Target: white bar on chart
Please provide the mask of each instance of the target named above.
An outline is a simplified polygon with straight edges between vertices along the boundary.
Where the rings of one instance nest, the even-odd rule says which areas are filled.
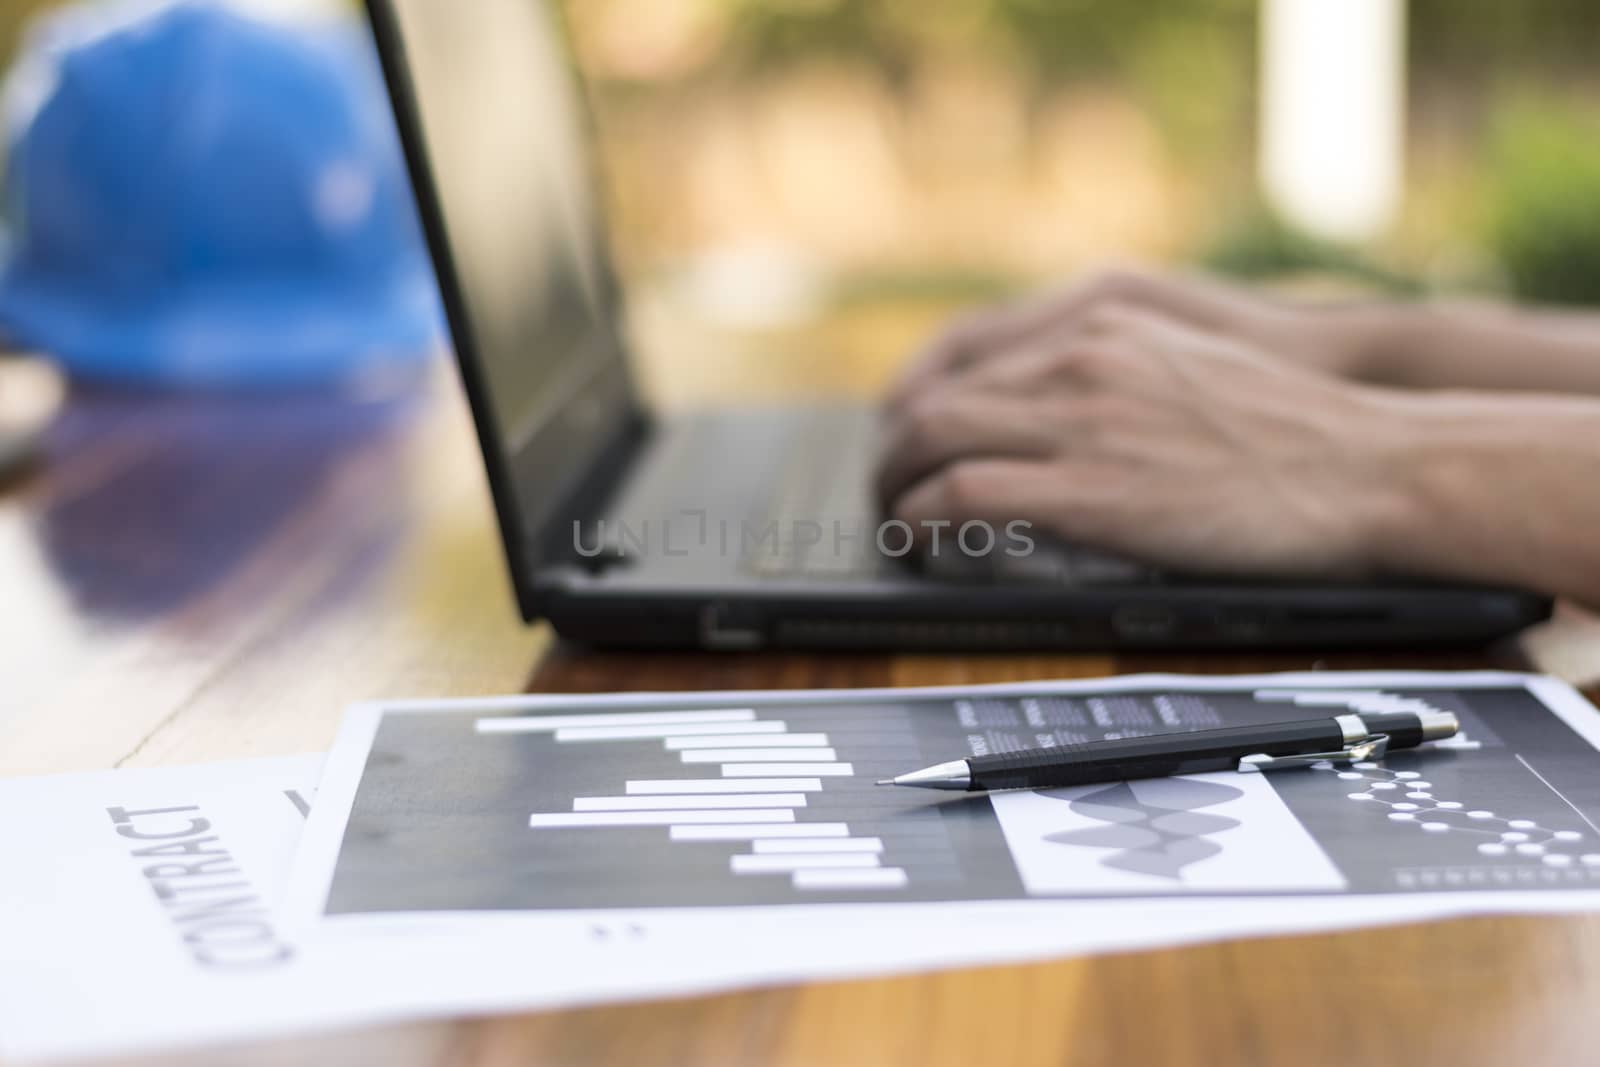
[[[813,853],[792,853],[788,854],[747,854],[735,855],[730,858],[731,872],[735,874],[755,874],[794,871],[807,868],[820,868],[833,870],[875,868],[879,863],[878,855],[867,853],[817,854]]]
[[[835,869],[804,869],[793,871],[793,887],[803,890],[872,889],[892,889],[906,887],[908,880],[905,870],[901,868]]]
[[[717,825],[673,825],[668,833],[673,841],[701,840],[730,841],[788,837],[820,838],[824,837],[845,838],[849,836],[848,823],[800,823],[762,826],[736,825],[730,823]]]
[[[1385,696],[1380,698],[1358,699],[1350,702],[1350,707],[1359,712],[1373,713],[1398,712],[1425,712],[1436,710],[1426,701],[1418,699]]]
[[[603,713],[479,718],[474,723],[478,733],[518,733],[551,731],[568,727],[654,725],[677,723],[730,723],[755,721],[755,709],[718,709],[660,712]]]
[[[674,750],[732,747],[751,743],[749,739],[738,734],[720,733],[706,736],[691,736],[681,735],[669,737],[665,743],[666,749]],[[761,737],[757,743],[764,748],[777,747],[808,747],[825,746],[829,744],[827,735],[820,733],[808,733]],[[766,723],[756,723],[751,725],[770,725]],[[772,725],[783,726],[781,722]]]
[[[844,777],[853,776],[855,772],[852,763],[728,763],[723,765],[722,773],[725,778],[754,778],[766,775],[810,775],[822,777]]]
[[[769,735],[784,734],[787,725],[779,721],[757,721],[745,723],[688,723],[653,725],[587,726],[563,727],[554,731],[557,742],[580,742],[614,740],[620,741],[716,734],[723,736],[736,735],[732,744],[748,744],[752,741],[743,735]],[[763,738],[755,743],[766,743]]]
[[[530,816],[529,825],[533,828],[554,828],[667,825],[705,823],[793,823],[794,817],[793,809],[781,809],[725,810],[702,810],[548,813],[535,813]]]
[[[867,838],[823,839],[762,840],[754,841],[753,850],[756,854],[780,853],[786,854],[816,852],[839,853],[848,852],[871,853],[881,853],[884,847],[881,838],[871,837]]]
[[[574,812],[615,811],[717,809],[806,807],[806,796],[796,793],[756,793],[747,794],[599,797],[581,797],[573,799]]]
[[[1255,691],[1254,698],[1264,701],[1291,700],[1298,706],[1342,706],[1348,704],[1351,700],[1371,698],[1381,695],[1380,690],[1320,690],[1314,691],[1292,690],[1274,690],[1268,689]]]
[[[771,761],[804,762],[834,762],[838,757],[834,748],[784,749],[747,748],[729,749],[717,749],[687,750],[680,753],[681,760],[688,764],[702,763]]]
[[[794,777],[790,778],[751,778],[738,780],[710,779],[629,780],[626,784],[626,793],[630,795],[719,793],[788,792],[820,792],[823,784],[819,778]]]

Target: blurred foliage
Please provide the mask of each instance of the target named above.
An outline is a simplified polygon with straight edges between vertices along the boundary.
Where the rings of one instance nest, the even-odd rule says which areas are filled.
[[[25,24],[36,14],[59,4],[53,0],[5,0],[0,5],[0,62],[8,66],[18,46]]]
[[[826,54],[880,61],[893,70],[918,53],[947,42],[969,52],[1002,47],[1022,61],[1031,75],[1047,81],[1068,78],[1102,78],[1124,69],[1142,51],[1150,29],[1176,26],[1208,33],[1218,25],[1248,50],[1255,19],[1255,0],[1144,0],[1136,5],[1103,0],[719,0],[729,13],[731,26],[728,54],[746,69],[768,69]]]
[[[1142,0],[1135,4],[1110,0],[718,0],[729,12],[729,31],[720,61],[738,76],[761,76],[821,58],[859,62],[880,72],[892,86],[903,87],[917,69],[957,54],[994,58],[1016,71],[1037,94],[1071,83],[1121,82],[1181,140],[1222,137],[1234,128],[1239,111],[1250,107],[1257,0]]]
[[[872,305],[888,302],[928,302],[944,304],[994,302],[1026,290],[1031,280],[996,271],[972,267],[962,269],[941,266],[920,271],[898,268],[873,272],[856,271],[838,281],[831,296],[838,306]]]
[[[1474,2],[1470,0],[1408,0],[1408,56],[1414,80],[1439,80],[1456,92],[1498,92],[1504,79],[1518,76],[1541,80],[1595,72],[1595,57],[1600,54],[1600,15],[1594,0],[1517,0],[1513,2]]]
[[[1258,0],[915,0],[709,0],[726,11],[731,28],[726,56],[745,72],[767,71],[821,56],[864,60],[890,73],[902,72],[931,46],[950,42],[970,52],[999,48],[1014,56],[1029,76],[1046,83],[1113,76],[1158,65],[1168,81],[1199,97],[1216,90],[1218,69],[1195,70],[1193,57],[1225,57],[1236,72],[1247,77],[1253,67]],[[1521,0],[1515,3],[1476,3],[1459,0],[1408,0],[1408,58],[1414,75],[1457,82],[1456,88],[1485,87],[1502,75],[1518,72],[1593,71],[1594,57],[1600,53],[1600,22],[1593,0]],[[565,0],[575,7],[587,0]]]
[[[908,73],[920,34],[915,20],[899,20],[901,5],[880,0],[720,0],[728,13],[728,42],[721,59],[735,74],[748,77],[778,71],[795,63],[826,59],[859,61],[878,68],[897,81]],[[928,0],[933,8],[948,6],[937,0]]]
[[[1263,204],[1253,204],[1224,227],[1218,239],[1198,257],[1201,265],[1210,270],[1250,280],[1275,279],[1288,276],[1307,275],[1352,281],[1366,289],[1396,296],[1417,296],[1425,286],[1417,279],[1386,267],[1362,251],[1323,240],[1290,226]]]
[[[1253,161],[1258,0],[725,0],[707,0],[729,12],[729,30],[719,55],[721,69],[738,77],[759,77],[819,58],[858,63],[878,71],[891,86],[904,87],[920,69],[937,71],[940,59],[956,53],[1000,58],[1036,96],[1078,83],[1115,84],[1151,114],[1196,181],[1237,188]],[[1595,81],[1600,29],[1595,0],[1521,0],[1517,3],[1466,3],[1461,0],[1409,0],[1407,46],[1413,123],[1439,131],[1463,146],[1456,166],[1468,175],[1477,168],[1489,172],[1492,221],[1485,236],[1518,295],[1556,300],[1594,300],[1600,293],[1600,202],[1593,169],[1600,165],[1600,134],[1575,116],[1543,123],[1501,115],[1503,97],[1533,85],[1570,95]],[[1420,283],[1360,250],[1338,247],[1291,230],[1258,205],[1228,219],[1201,257],[1209,266],[1253,277],[1294,271],[1335,274],[1394,292],[1413,292]],[[1473,235],[1471,210],[1456,219],[1431,219],[1432,230]]]
[[[1011,46],[1025,59],[1032,74],[1044,80],[1110,76],[1123,69],[1146,67],[1151,56],[1172,60],[1174,65],[1163,68],[1171,79],[1182,81],[1188,72],[1182,52],[1218,52],[1238,58],[1247,69],[1253,52],[1257,5],[1254,0],[1144,0],[1136,5],[1105,0],[991,0],[992,18]],[[1180,41],[1187,41],[1186,47],[1173,47]]]
[[[1347,276],[1384,289],[1409,292],[1417,283],[1380,265],[1399,249],[1410,270],[1432,271],[1428,259],[1446,237],[1478,238],[1519,297],[1600,303],[1600,108],[1594,105],[1600,83],[1600,15],[1595,0],[1408,0],[1409,125],[1436,168],[1424,186],[1411,171],[1409,231],[1374,253],[1337,247],[1291,231],[1258,205],[1222,218],[1200,259],[1210,267],[1248,276],[1307,272]],[[723,92],[806,65],[846,64],[880,78],[889,91],[910,93],[959,67],[981,66],[1013,77],[1026,109],[1074,86],[1112,89],[1149,113],[1200,206],[1214,193],[1253,183],[1258,0],[676,0],[716,23],[710,47],[666,81],[611,84],[607,91],[670,95],[674,79]],[[27,20],[57,0],[0,0],[0,63],[9,63]],[[972,277],[903,283],[981,290],[992,284],[980,271]],[[601,10],[612,0],[552,0],[575,9]],[[1459,204],[1439,194],[1459,186],[1465,192]]]
[[[0,0],[0,66],[7,70],[19,46],[27,23],[37,14],[58,5],[50,0]],[[0,194],[4,193],[3,171],[7,150],[6,138],[0,136]]]
[[[1507,274],[1513,293],[1522,298],[1564,303],[1600,304],[1600,112],[1548,100],[1520,99],[1500,105],[1491,123],[1484,197],[1488,242]]]

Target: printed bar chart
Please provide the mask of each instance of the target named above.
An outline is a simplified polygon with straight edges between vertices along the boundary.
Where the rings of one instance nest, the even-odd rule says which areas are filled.
[[[331,912],[433,910],[685,907],[1266,891],[1393,893],[1448,887],[1467,889],[1599,886],[1600,804],[1600,750],[1552,719],[1524,689],[1255,685],[1175,688],[1157,683],[1146,688],[1074,686],[1003,695],[889,695],[704,708],[682,697],[627,709],[553,705],[536,713],[421,709],[385,715],[374,739],[328,901]],[[1321,764],[1306,771],[1262,776],[1195,776],[988,796],[876,788],[873,780],[961,755],[1049,748],[1164,732],[1246,726],[1343,713],[1426,710],[1454,712],[1463,730],[1447,742],[1390,754],[1382,764]]]
[[[613,714],[594,724],[572,725],[572,716],[558,715],[479,720],[474,729],[481,734],[548,734],[563,747],[627,742],[653,744],[688,768],[717,768],[719,778],[637,779],[624,781],[620,795],[574,797],[571,811],[536,812],[529,815],[529,828],[538,831],[665,826],[669,840],[686,843],[749,841],[751,850],[729,856],[728,871],[735,876],[787,876],[795,890],[869,891],[905,887],[906,870],[882,865],[882,837],[851,837],[847,823],[797,821],[797,810],[808,807],[808,794],[824,792],[824,779],[854,780],[854,765],[841,759],[827,732],[790,732],[790,723],[742,709],[723,713],[739,720],[704,721],[704,712]]]

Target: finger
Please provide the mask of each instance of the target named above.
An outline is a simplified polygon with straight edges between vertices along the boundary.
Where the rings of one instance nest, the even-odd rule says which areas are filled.
[[[1201,327],[1215,326],[1226,320],[1241,299],[1224,285],[1197,279],[1130,270],[1112,270],[1010,306],[966,317],[935,340],[891,393],[887,402],[891,411],[906,404],[910,398],[945,377],[981,366],[989,358],[1039,339],[1044,335],[1079,325],[1092,311],[1112,306],[1128,306],[1164,312]]]
[[[957,523],[978,520],[1002,527],[1019,520],[1055,527],[1054,518],[1061,510],[1060,500],[1066,491],[1060,466],[1038,460],[979,458],[948,465],[916,484],[898,500],[892,514],[917,532],[941,521]]]
[[[1033,343],[998,354],[963,372],[951,375],[925,392],[924,397],[948,392],[960,395],[991,394],[1026,396],[1058,396],[1065,390],[1080,390],[1100,382],[1118,365],[1136,357],[1136,350],[1125,338],[1083,331],[1045,343]]]
[[[980,349],[973,349],[973,358],[946,358],[937,370],[930,368],[903,383],[885,404],[884,413],[889,420],[897,419],[921,398],[942,390],[963,391],[969,386],[990,388],[1004,392],[1007,385],[1024,386],[1053,374],[1052,363],[1090,328],[1092,317],[1083,317],[1055,331],[1020,336],[1013,340],[1003,340],[1000,332],[987,334],[991,341]]]
[[[888,504],[896,500],[907,488],[949,462],[974,456],[1045,457],[1055,450],[1059,426],[1036,402],[1011,397],[981,394],[964,395],[946,391],[923,399],[891,424],[879,468],[877,483],[879,499]]]
[[[903,407],[909,399],[930,384],[959,369],[994,345],[1005,343],[1008,332],[1009,309],[995,308],[965,315],[943,330],[908,362],[908,367],[885,398],[885,409],[892,413]]]
[[[1054,290],[1007,305],[969,314],[944,331],[918,356],[911,361],[910,368],[887,398],[886,405],[891,412],[903,406],[911,397],[949,375],[959,373],[992,355],[1026,343],[1059,318],[1070,318],[1074,307],[1085,299],[1096,283],[1078,283],[1066,291]]]

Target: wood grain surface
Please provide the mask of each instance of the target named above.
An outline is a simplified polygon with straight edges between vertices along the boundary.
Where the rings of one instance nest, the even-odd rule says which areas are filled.
[[[359,402],[308,397],[173,399],[79,392],[38,466],[0,486],[0,775],[27,774],[315,751],[328,745],[346,702],[375,697],[652,688],[789,687],[978,682],[1163,670],[1219,672],[1319,667],[1517,666],[1547,662],[1582,676],[1597,661],[1593,619],[1573,611],[1520,644],[1442,655],[1111,656],[619,655],[559,647],[515,618],[464,410],[450,374],[441,371],[421,387]],[[1313,937],[1261,939],[1031,965],[779,988],[687,1000],[385,1028],[201,1051],[151,1062],[196,1064],[589,1065],[1104,1064],[1516,1064],[1593,1062],[1599,1033],[1589,1006],[1600,1001],[1600,923],[1588,918],[1451,921]]]

